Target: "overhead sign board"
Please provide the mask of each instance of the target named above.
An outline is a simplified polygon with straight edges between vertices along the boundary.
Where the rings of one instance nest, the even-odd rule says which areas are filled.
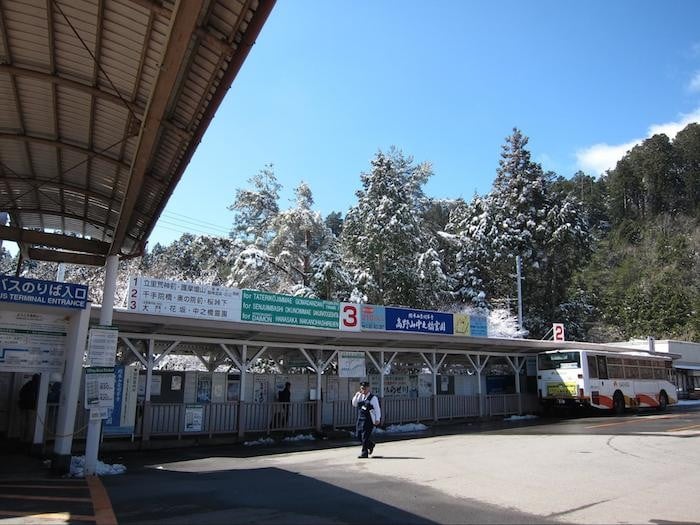
[[[4,302],[76,309],[86,309],[88,297],[88,286],[79,284],[49,281],[3,275],[0,278],[0,301]]]
[[[386,331],[412,332],[453,335],[453,315],[449,313],[389,307],[385,307],[386,317]]]
[[[138,276],[130,278],[127,309],[133,311],[152,314],[205,319],[240,321],[241,290],[227,287],[192,283]]]
[[[241,321],[271,324],[278,324],[314,328],[339,329],[340,325],[339,303],[309,298],[291,296],[258,291],[242,290]]]

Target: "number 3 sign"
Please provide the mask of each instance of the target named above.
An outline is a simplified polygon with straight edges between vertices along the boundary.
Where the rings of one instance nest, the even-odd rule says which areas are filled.
[[[359,304],[354,303],[340,303],[340,330],[347,331],[361,331],[360,315],[358,305]]]

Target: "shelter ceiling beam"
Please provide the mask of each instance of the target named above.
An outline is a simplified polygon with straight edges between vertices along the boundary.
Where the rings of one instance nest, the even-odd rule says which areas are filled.
[[[71,252],[60,250],[53,250],[27,247],[27,258],[36,261],[55,262],[60,263],[62,262],[70,264],[92,266],[104,266],[106,263],[106,257],[97,255]]]
[[[100,152],[63,141],[43,138],[24,134],[10,133],[0,133],[0,140],[10,140],[22,142],[26,145],[33,144],[37,144],[71,151],[104,161],[124,170],[129,170],[129,165],[118,159],[105,155],[104,152]]]
[[[177,2],[177,10],[173,15],[168,42],[148,107],[142,123],[137,149],[131,169],[127,189],[119,214],[119,221],[116,229],[110,255],[120,255],[120,247],[124,244],[136,202],[141,190],[155,150],[155,144],[160,132],[160,124],[164,118],[169,103],[177,87],[181,66],[185,61],[190,49],[191,37],[196,28],[200,13],[205,7],[205,0],[188,0]]]
[[[108,92],[100,88],[62,77],[57,74],[52,74],[11,65],[5,64],[0,64],[0,73],[4,73],[23,78],[28,78],[37,80],[83,93],[118,106],[123,107],[127,103],[127,109],[131,111],[137,118],[141,118],[144,112],[144,108],[133,103],[126,101],[126,97],[122,97]],[[53,42],[53,38],[49,41]]]
[[[12,226],[0,226],[0,239],[22,243],[47,246],[67,249],[72,251],[106,255],[109,250],[109,244],[98,240],[81,238],[60,234],[54,234],[37,231],[31,231]]]

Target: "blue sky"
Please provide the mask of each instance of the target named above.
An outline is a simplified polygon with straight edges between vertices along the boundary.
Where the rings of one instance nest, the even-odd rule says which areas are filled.
[[[596,176],[634,144],[660,129],[672,135],[689,121],[700,121],[700,0],[479,1],[445,0],[438,2],[407,0],[279,0],[151,236],[150,245],[170,243],[186,231],[198,234],[227,235],[234,215],[227,208],[233,201],[236,189],[270,162],[283,188],[280,206],[287,209],[294,189],[302,179],[312,187],[318,212],[345,211],[356,202],[354,195],[374,153],[394,145],[417,161],[431,161],[435,175],[424,190],[435,198],[467,198],[490,191],[505,137],[517,126],[529,137],[533,159],[568,179],[579,169]]]

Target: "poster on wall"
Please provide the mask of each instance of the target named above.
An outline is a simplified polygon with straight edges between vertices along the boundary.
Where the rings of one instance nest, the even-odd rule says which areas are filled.
[[[338,377],[349,377],[362,378],[366,377],[366,369],[365,352],[360,352],[338,351]]]
[[[215,372],[212,377],[212,390],[211,403],[222,403],[226,401],[227,373],[219,372]]]
[[[160,375],[152,374],[151,379],[151,397],[161,395],[162,382],[162,378]],[[143,398],[145,397],[146,383],[146,375],[140,373],[138,383],[138,393],[139,397]]]
[[[204,406],[200,405],[186,405],[185,410],[185,417],[184,432],[203,432]]]
[[[212,385],[211,374],[198,374],[197,379],[196,402],[198,403],[211,402]]]
[[[240,379],[229,379],[227,386],[227,401],[238,401],[240,398]]]
[[[256,378],[254,382],[253,403],[266,403],[268,400],[268,387],[267,378]]]

